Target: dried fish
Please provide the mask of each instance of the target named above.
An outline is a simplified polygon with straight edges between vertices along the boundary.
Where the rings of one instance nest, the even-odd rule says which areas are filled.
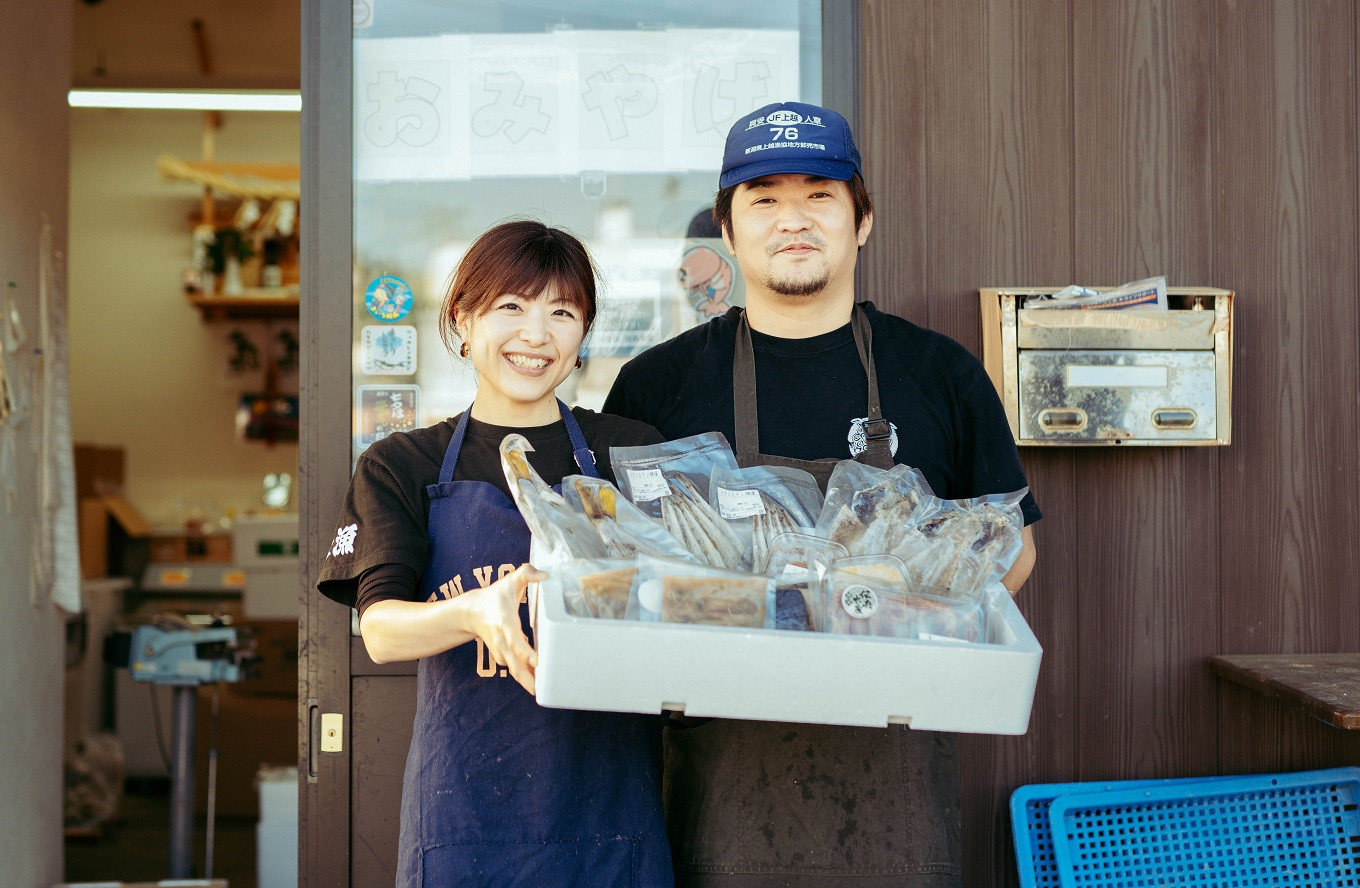
[[[592,525],[570,508],[563,497],[546,484],[529,463],[525,454],[534,449],[522,435],[510,434],[502,442],[500,448],[502,468],[514,500],[534,536],[545,545],[549,560],[558,561],[567,558],[597,558],[606,555],[604,543]]]
[[[802,529],[787,509],[772,497],[761,491],[760,500],[764,511],[751,517],[752,543],[751,565],[756,566],[764,564],[774,539],[782,533],[797,532]]]
[[[735,570],[743,568],[745,560],[741,544],[734,533],[708,503],[702,494],[688,478],[678,473],[666,473],[665,478],[672,494],[661,498],[661,515],[664,526],[688,550],[702,561],[711,565]]]

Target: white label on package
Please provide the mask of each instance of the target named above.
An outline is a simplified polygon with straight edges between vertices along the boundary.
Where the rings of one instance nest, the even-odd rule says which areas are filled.
[[[638,503],[653,501],[670,494],[670,489],[661,469],[648,469],[638,470],[628,469],[628,474],[633,502]]]
[[[852,617],[858,619],[866,619],[872,617],[879,609],[879,599],[877,593],[871,588],[861,585],[850,585],[843,590],[841,598],[843,609]]]
[[[1151,388],[1165,388],[1168,383],[1168,368],[1164,366],[1133,366],[1069,365],[1066,369],[1066,386],[1074,387],[1124,388],[1128,387]]]
[[[765,514],[765,508],[761,500],[761,496],[758,490],[751,489],[735,490],[719,487],[718,492],[719,512],[724,519],[735,520]]]

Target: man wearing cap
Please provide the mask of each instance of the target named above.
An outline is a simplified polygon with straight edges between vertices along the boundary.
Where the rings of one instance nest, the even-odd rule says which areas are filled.
[[[785,465],[810,471],[824,488],[835,462],[851,458],[882,468],[904,463],[921,470],[937,495],[952,499],[1016,491],[1027,486],[1003,409],[981,364],[955,341],[856,300],[854,274],[858,251],[872,231],[872,209],[850,128],[842,116],[826,108],[792,102],[768,105],[739,120],[729,132],[713,216],[745,279],[746,304],[642,353],[623,367],[603,411],[646,421],[670,439],[716,430],[728,436],[740,465]],[[687,886],[952,886],[960,885],[960,800],[954,735],[895,726],[872,728],[716,720],[680,722],[666,732],[667,811],[678,884]],[[1003,582],[1014,593],[1030,574],[1035,558],[1031,530],[1025,527],[1023,550]],[[842,678],[849,694],[857,683],[912,679],[860,673],[847,661]],[[1026,525],[1042,517],[1032,495],[1021,501]]]

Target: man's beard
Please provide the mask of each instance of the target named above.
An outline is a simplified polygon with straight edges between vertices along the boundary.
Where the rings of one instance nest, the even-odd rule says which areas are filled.
[[[830,269],[824,265],[820,270],[808,270],[808,276],[797,278],[786,277],[781,279],[772,274],[767,275],[765,285],[771,292],[790,297],[809,297],[819,295],[829,283]],[[825,248],[825,240],[817,235],[809,234],[800,236],[795,240],[805,242],[819,250]],[[771,256],[795,241],[791,239],[771,247]]]
[[[809,297],[818,295],[824,290],[829,281],[829,270],[823,269],[819,275],[801,280],[779,279],[769,276],[765,282],[768,289],[777,294],[790,297]]]

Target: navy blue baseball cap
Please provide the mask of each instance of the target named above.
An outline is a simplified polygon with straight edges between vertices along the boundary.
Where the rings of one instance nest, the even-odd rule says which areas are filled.
[[[726,188],[763,176],[780,174],[799,173],[848,182],[860,169],[861,159],[848,124],[843,116],[827,108],[796,102],[784,102],[767,105],[739,119],[730,129],[727,137],[719,186]]]

